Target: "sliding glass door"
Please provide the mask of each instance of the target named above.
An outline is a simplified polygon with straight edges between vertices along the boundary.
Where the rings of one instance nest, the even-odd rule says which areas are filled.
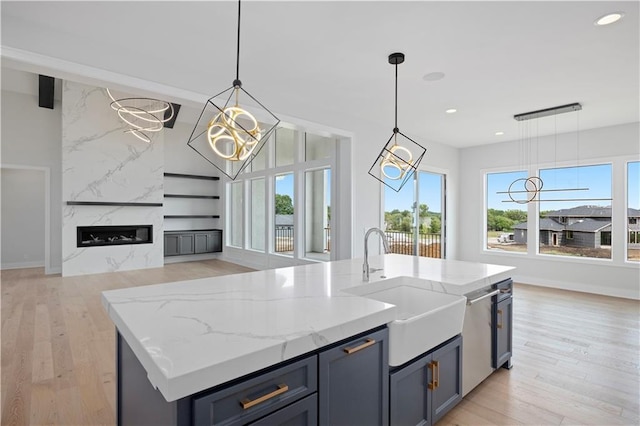
[[[385,186],[384,199],[384,227],[392,253],[415,255],[426,257],[444,258],[445,232],[445,174],[423,171],[419,171],[414,177],[413,181],[406,184],[399,193]]]

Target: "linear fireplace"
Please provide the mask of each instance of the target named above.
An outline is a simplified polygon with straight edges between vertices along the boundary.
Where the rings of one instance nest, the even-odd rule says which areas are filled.
[[[125,225],[123,226],[99,226],[77,227],[77,247],[88,247],[112,245],[143,244],[153,243],[153,225]]]

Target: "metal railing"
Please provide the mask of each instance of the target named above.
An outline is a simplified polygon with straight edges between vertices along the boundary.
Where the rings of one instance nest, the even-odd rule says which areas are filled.
[[[392,231],[385,231],[390,248],[392,253],[414,255],[414,247],[413,240],[414,236],[412,232]],[[420,233],[418,236],[418,246],[419,256],[437,258],[441,258],[441,238],[440,234]]]
[[[287,225],[281,226],[275,226],[275,252],[281,253],[282,252],[292,252],[294,249],[294,227]]]
[[[325,252],[330,252],[330,227],[326,227],[328,228],[324,228],[324,247]]]

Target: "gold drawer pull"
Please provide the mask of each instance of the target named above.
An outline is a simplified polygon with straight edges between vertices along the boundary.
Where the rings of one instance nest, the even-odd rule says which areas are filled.
[[[280,384],[276,390],[253,400],[245,399],[240,402],[242,406],[245,410],[250,408],[256,405],[282,394],[290,390],[286,384]]]
[[[439,386],[439,362],[437,361],[431,361],[427,366],[427,368],[431,370],[431,373],[432,381],[427,384],[428,389],[430,390],[434,390],[438,388]]]
[[[428,389],[431,390],[435,389],[435,364],[432,362],[431,362],[427,365],[427,369],[431,370],[431,374],[432,380],[427,385]]]
[[[348,354],[352,354],[366,348],[375,344],[376,343],[375,339],[367,339],[366,342],[358,346],[351,348],[344,348],[344,352]]]
[[[500,317],[499,319],[499,323],[497,324],[497,328],[500,329],[502,329],[503,328],[502,319],[503,312],[500,308],[499,310],[498,308],[497,313]]]

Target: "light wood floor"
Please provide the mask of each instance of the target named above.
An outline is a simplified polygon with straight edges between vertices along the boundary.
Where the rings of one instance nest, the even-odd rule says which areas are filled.
[[[514,369],[498,371],[473,391],[441,421],[439,425],[587,424],[602,425],[639,425],[640,373],[640,302],[614,298],[521,285],[516,285],[514,297]],[[219,261],[173,263],[163,268],[77,277],[44,276],[40,268],[2,271],[1,391],[2,425],[46,424],[65,425],[115,424],[115,331],[100,302],[100,294],[103,290],[243,272],[249,269]]]

